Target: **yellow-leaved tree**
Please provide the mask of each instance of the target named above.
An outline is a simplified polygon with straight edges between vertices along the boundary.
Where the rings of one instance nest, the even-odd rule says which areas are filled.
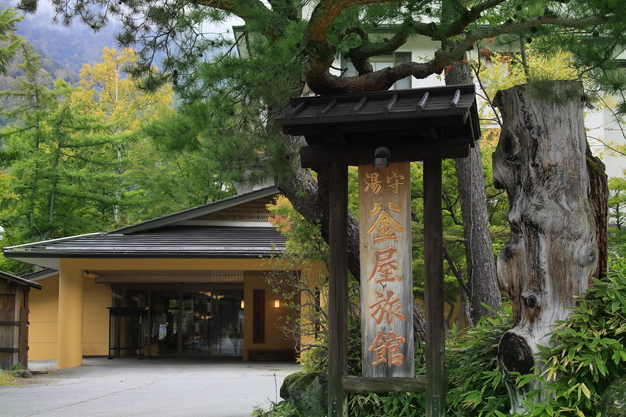
[[[110,162],[114,167],[111,173],[110,197],[118,203],[113,205],[113,220],[116,227],[137,219],[136,210],[131,208],[123,219],[122,209],[126,203],[137,207],[138,202],[133,200],[137,193],[144,194],[145,190],[137,186],[143,181],[146,171],[152,172],[158,168],[157,154],[153,148],[152,142],[141,129],[144,124],[173,113],[174,93],[169,85],[153,93],[138,89],[136,81],[124,76],[124,68],[135,63],[138,59],[134,50],[127,48],[120,51],[104,47],[101,61],[92,65],[85,64],[79,74],[81,88],[70,97],[71,102],[101,122],[94,134],[100,136],[104,145],[93,158],[102,158]]]

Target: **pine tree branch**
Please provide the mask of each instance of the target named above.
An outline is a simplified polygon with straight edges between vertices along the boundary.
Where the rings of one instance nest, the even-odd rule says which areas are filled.
[[[260,0],[247,0],[243,1],[229,0],[197,0],[198,4],[227,12],[239,17],[247,23],[263,21],[271,23],[264,25],[262,32],[272,41],[278,41],[284,34],[283,30],[293,18],[294,11],[292,7],[287,6],[292,3],[286,0],[278,2],[283,6],[279,6],[275,9],[270,9]],[[269,4],[277,4],[275,0]],[[297,16],[297,20],[301,19]]]
[[[326,72],[331,67],[334,56],[334,48],[328,37],[328,32],[332,24],[343,10],[354,6],[389,2],[391,0],[323,0],[318,3],[313,12],[304,33],[304,43],[310,57],[309,67],[305,72],[305,76],[315,77]]]
[[[198,0],[198,4],[231,13],[239,17],[245,21],[248,21],[254,17],[257,17],[261,14],[267,13],[267,15],[271,14],[271,10],[266,7],[261,0],[248,0],[244,2],[233,0]]]
[[[407,42],[409,30],[412,22],[406,19],[398,29],[392,38],[373,43],[368,41],[367,35],[363,38],[363,44],[349,51],[347,57],[351,60],[359,74],[362,75],[373,72],[373,68],[369,62],[369,58],[375,56],[387,55],[391,54],[401,46]]]
[[[507,0],[488,0],[469,9],[465,8],[461,2],[457,3],[457,10],[458,8],[461,16],[447,27],[446,33],[441,36],[443,38],[451,37],[460,35],[469,25],[479,19],[484,11],[493,8],[506,1]]]
[[[319,4],[311,19],[305,35],[308,50],[311,59],[310,64],[305,73],[309,87],[318,94],[348,93],[389,89],[396,81],[409,76],[424,78],[433,74],[439,74],[453,62],[463,59],[465,53],[473,48],[480,40],[532,28],[538,26],[550,25],[570,29],[581,29],[609,23],[613,20],[606,16],[594,16],[577,19],[548,14],[525,20],[505,23],[497,26],[472,30],[460,39],[437,51],[433,60],[421,63],[410,62],[373,72],[367,67],[366,58],[376,55],[381,55],[381,51],[396,50],[391,47],[406,42],[405,30],[398,30],[392,40],[356,48],[350,53],[350,57],[359,64],[359,76],[345,78],[332,75],[328,72],[334,58],[334,48],[326,36],[332,22],[345,8],[358,4],[382,3],[386,1],[358,1],[344,0],[338,2],[324,1]],[[501,3],[505,0],[488,0],[470,9],[461,9],[462,16],[448,27],[445,36],[457,36],[480,17],[481,13]],[[437,25],[412,22],[403,22],[416,33],[433,36],[438,30]]]
[[[323,42],[327,40],[327,33],[333,23],[342,11],[350,7],[363,5],[387,3],[392,0],[321,0],[317,5],[312,13],[311,18],[305,32],[305,40],[317,42]]]

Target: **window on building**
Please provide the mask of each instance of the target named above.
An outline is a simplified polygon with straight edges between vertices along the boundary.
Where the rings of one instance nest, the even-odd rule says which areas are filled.
[[[370,58],[370,63],[372,64],[374,71],[389,67],[392,67],[404,62],[411,62],[411,52],[396,52],[393,54],[374,57]],[[411,81],[412,77],[410,76],[396,82],[392,88],[392,90],[401,89],[407,89],[412,88]],[[357,76],[357,72],[352,62],[346,60],[342,64],[342,68],[347,69],[344,74],[345,77]]]

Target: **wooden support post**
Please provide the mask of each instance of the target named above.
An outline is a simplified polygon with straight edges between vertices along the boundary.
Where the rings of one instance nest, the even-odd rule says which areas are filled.
[[[443,235],[442,208],[442,160],[436,156],[424,160],[424,239],[425,285],[424,283],[426,319],[426,375],[427,379],[426,400],[426,417],[444,417],[446,406],[445,402],[447,387],[445,371],[444,295],[443,280]]]
[[[329,263],[329,270],[328,339],[329,346],[328,405],[328,417],[347,417],[347,396],[343,386],[343,380],[347,375],[348,341],[348,328],[347,324],[348,306],[348,270],[347,227],[348,197],[348,173],[347,164],[340,162],[333,162],[330,166],[330,177],[329,244],[330,248]]]

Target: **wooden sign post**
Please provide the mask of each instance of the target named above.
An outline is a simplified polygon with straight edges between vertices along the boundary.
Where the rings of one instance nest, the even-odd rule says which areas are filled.
[[[437,157],[430,157],[424,159],[424,276],[424,295],[426,318],[426,352],[425,356],[427,381],[426,398],[426,417],[445,417],[447,384],[445,370],[444,294],[443,253],[442,187],[442,159]]]
[[[410,162],[399,162],[384,168],[376,168],[372,165],[359,165],[360,254],[361,272],[362,367],[363,377],[414,377],[413,303],[410,187]]]
[[[300,149],[302,168],[328,167],[330,172],[329,242],[330,246],[328,326],[329,336],[328,417],[347,416],[347,393],[386,392],[426,392],[427,417],[444,417],[446,388],[443,313],[443,276],[441,186],[441,162],[443,158],[464,158],[480,135],[474,84],[416,89],[360,93],[291,99],[291,109],[275,120],[283,127],[284,134],[305,136],[308,145]],[[347,375],[347,196],[347,165],[359,165],[363,359],[363,377]],[[426,358],[427,378],[414,377],[411,258],[409,161],[424,161],[425,252]],[[382,147],[388,151],[392,164],[387,168],[374,168],[372,163]]]
[[[330,192],[332,197],[329,209],[329,245],[338,250],[331,250],[329,254],[329,292],[328,299],[329,305],[328,318],[329,370],[328,385],[329,399],[328,403],[329,417],[348,417],[347,408],[347,395],[342,385],[343,380],[347,377],[348,365],[348,326],[347,322],[348,310],[348,289],[347,224],[348,202],[348,169],[346,164],[339,162],[333,162],[330,166],[330,174],[333,179],[330,184]]]

